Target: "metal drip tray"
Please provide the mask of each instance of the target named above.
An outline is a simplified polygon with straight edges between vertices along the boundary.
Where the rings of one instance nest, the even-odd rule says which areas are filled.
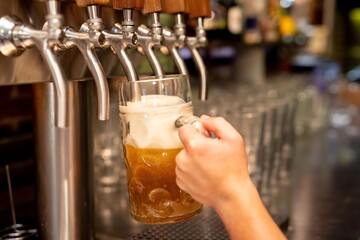
[[[226,240],[230,239],[224,226],[217,214],[216,215],[215,211],[209,208],[205,208],[201,214],[189,220],[183,222],[171,224],[161,225],[154,225],[144,230],[138,234],[131,237],[125,239],[127,240],[205,240]],[[275,215],[273,218],[284,233],[286,234],[289,223],[289,217]]]
[[[125,185],[117,191],[111,192],[105,192],[97,191],[96,198],[97,202],[96,215],[96,239],[103,240],[173,240],[193,240],[200,239],[215,240],[230,239],[222,222],[214,209],[207,207],[203,207],[202,211],[196,216],[185,221],[177,223],[167,224],[142,224],[134,220],[130,217],[130,213]],[[284,233],[287,234],[289,223],[289,216],[273,215],[271,216]]]
[[[189,220],[182,222],[170,224],[162,225],[154,225],[144,230],[138,234],[132,237],[126,238],[128,240],[140,240],[148,239],[146,240],[154,239],[158,240],[162,239],[171,240],[179,240],[184,239],[188,240],[205,239],[212,239],[216,240],[229,239],[228,235],[223,224],[217,215],[212,209],[206,209],[205,207],[201,214],[198,215]]]

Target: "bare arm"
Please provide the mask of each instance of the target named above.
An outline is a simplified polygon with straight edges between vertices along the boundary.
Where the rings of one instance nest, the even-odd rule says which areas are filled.
[[[177,155],[176,161],[177,165],[176,169],[177,183],[183,190],[187,192],[196,200],[215,209],[223,222],[231,239],[236,240],[277,239],[276,240],[286,239],[265,208],[257,191],[250,178],[247,168],[247,159],[243,140],[241,136],[227,121],[222,118],[216,118],[202,117],[201,121],[205,129],[216,134],[216,139],[209,138],[202,135],[192,125],[186,125],[179,129],[179,135],[184,145],[184,149]]]

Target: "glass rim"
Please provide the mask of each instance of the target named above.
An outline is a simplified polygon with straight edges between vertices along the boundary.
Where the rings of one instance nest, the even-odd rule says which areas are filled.
[[[122,84],[133,84],[146,83],[154,81],[164,81],[171,80],[184,79],[188,80],[189,79],[187,75],[185,74],[168,74],[160,76],[153,75],[149,76],[145,76],[139,77],[139,79],[135,81],[123,81]]]

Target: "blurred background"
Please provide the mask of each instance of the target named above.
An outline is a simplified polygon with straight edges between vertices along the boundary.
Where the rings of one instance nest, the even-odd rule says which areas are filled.
[[[185,61],[189,71],[190,80],[194,93],[195,108],[198,114],[222,115],[232,122],[231,110],[220,112],[218,108],[224,108],[228,99],[242,103],[249,101],[254,95],[269,96],[263,102],[271,101],[271,89],[276,90],[278,95],[292,97],[290,101],[296,100],[296,113],[292,122],[291,140],[287,149],[285,143],[281,154],[291,155],[292,162],[291,166],[285,166],[292,174],[287,180],[291,182],[291,200],[286,196],[286,210],[281,209],[285,204],[271,205],[273,212],[284,212],[291,217],[289,235],[294,239],[357,239],[360,235],[358,227],[360,212],[359,204],[355,200],[360,194],[357,187],[360,182],[357,172],[360,168],[359,156],[360,58],[360,1],[320,0],[211,0],[212,17],[205,20],[208,42],[207,46],[200,51],[208,71],[208,105],[204,106],[196,100],[199,74],[188,49],[181,49],[180,54]],[[33,224],[37,214],[36,195],[36,164],[33,119],[33,99],[32,86],[26,84],[13,86],[0,86],[0,229],[12,223],[8,184],[5,166],[9,165],[16,215],[19,222]],[[133,61],[141,74],[149,73],[149,65],[144,62],[144,56],[140,56]],[[162,61],[167,72],[175,71],[173,65],[165,56]],[[188,35],[194,35],[196,22],[188,21],[187,26]],[[161,23],[170,26],[174,23],[166,14],[161,14]],[[117,74],[123,75],[121,68]],[[280,98],[273,100],[278,103]],[[140,21],[146,21],[139,16]]]

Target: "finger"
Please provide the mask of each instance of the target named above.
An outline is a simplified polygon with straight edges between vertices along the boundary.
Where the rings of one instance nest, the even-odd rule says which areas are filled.
[[[183,178],[184,180],[183,173],[177,166],[175,169],[176,179],[176,183],[179,188],[185,191],[187,190],[186,187],[185,180],[184,182]]]
[[[179,129],[179,137],[183,144],[185,149],[192,149],[196,148],[196,145],[206,136],[204,136],[193,126],[189,124],[186,124]]]
[[[175,159],[176,167],[180,169],[182,171],[183,169],[186,165],[185,160],[186,162],[186,153],[184,149],[182,150],[176,155]]]
[[[231,139],[235,137],[239,136],[239,134],[237,130],[226,120],[222,117],[209,117],[205,115],[201,117],[201,122],[206,130],[210,132],[212,132],[220,139]]]

